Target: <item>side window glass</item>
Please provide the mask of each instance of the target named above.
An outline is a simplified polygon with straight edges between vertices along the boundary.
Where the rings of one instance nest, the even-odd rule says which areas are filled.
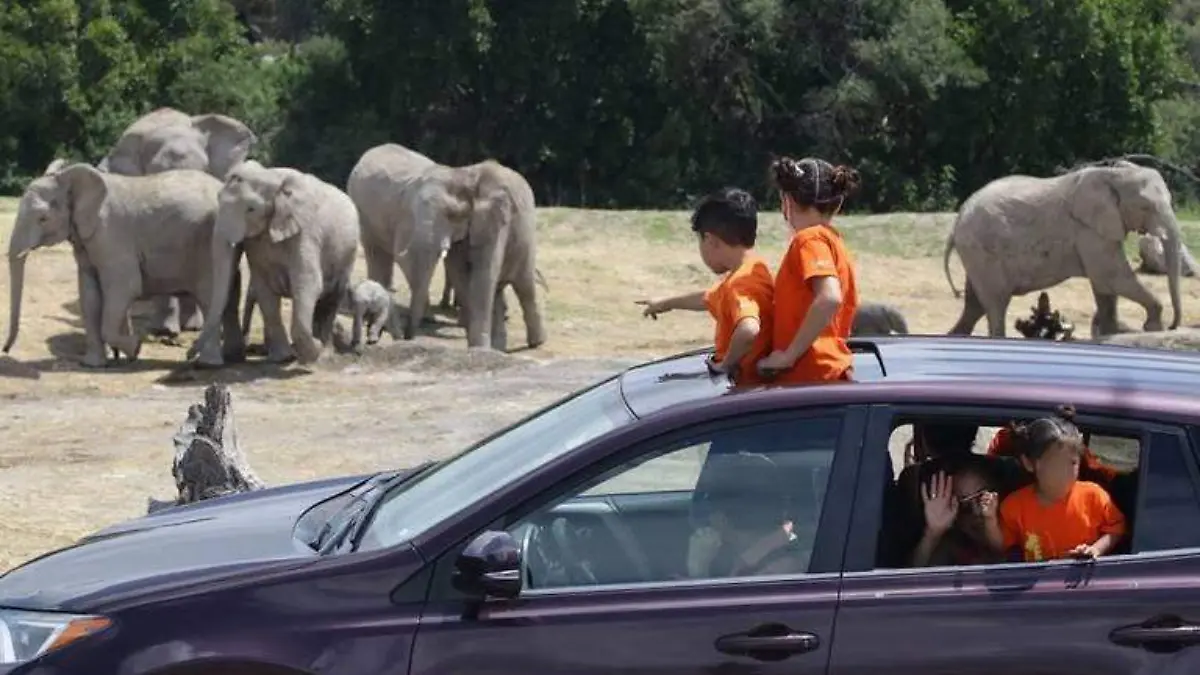
[[[1154,434],[1145,464],[1145,494],[1141,502],[1140,513],[1134,524],[1133,553],[1169,550],[1183,548],[1200,547],[1200,509],[1191,472],[1184,454],[1185,449],[1177,436],[1166,434]]]
[[[646,447],[645,452],[597,476],[508,527],[522,544],[526,588],[539,589],[696,579],[805,573],[808,569],[841,425],[841,415],[772,421],[725,428],[658,447]]]

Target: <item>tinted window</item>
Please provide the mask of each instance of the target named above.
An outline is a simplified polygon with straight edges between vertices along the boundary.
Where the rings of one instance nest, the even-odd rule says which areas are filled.
[[[633,420],[621,399],[619,379],[612,379],[557,403],[514,425],[433,469],[415,482],[402,484],[378,506],[359,543],[359,551],[388,547],[406,541],[529,471]]]
[[[528,566],[527,587],[537,589],[693,579],[804,573],[808,570],[841,424],[840,416],[773,421],[722,429],[654,447],[589,480],[516,522],[509,529],[518,539],[529,543],[525,556]]]
[[[1168,434],[1154,434],[1144,463],[1145,481],[1139,516],[1135,522],[1133,552],[1162,551],[1181,548],[1200,547],[1200,504],[1197,500],[1193,474],[1180,437]]]

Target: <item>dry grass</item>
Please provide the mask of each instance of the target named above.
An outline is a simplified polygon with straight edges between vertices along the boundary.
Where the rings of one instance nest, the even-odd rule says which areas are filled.
[[[0,569],[109,523],[143,513],[147,494],[165,498],[173,487],[169,476],[170,438],[203,383],[217,379],[235,384],[239,426],[251,462],[268,482],[276,483],[399,465],[451,451],[553,399],[631,361],[710,343],[712,326],[703,314],[670,314],[655,322],[642,319],[635,300],[703,287],[713,276],[700,265],[684,212],[615,212],[543,209],[540,220],[540,266],[551,288],[543,297],[550,342],[537,352],[466,355],[462,331],[448,317],[415,343],[380,345],[361,358],[335,355],[309,369],[251,363],[217,372],[192,373],[180,370],[184,347],[148,343],[139,364],[99,371],[82,370],[74,364],[84,348],[77,309],[74,259],[66,245],[33,253],[27,265],[26,296],[20,337],[10,357],[0,357],[0,506]],[[902,309],[915,333],[944,333],[956,320],[960,306],[947,287],[941,264],[942,243],[953,219],[950,215],[897,214],[843,219],[840,224],[857,256],[863,300],[887,301]],[[1052,291],[1052,301],[1086,333],[1091,317],[1091,296],[1085,282],[1077,280]],[[761,251],[772,261],[781,256],[785,232],[778,213],[764,215]],[[1200,282],[1188,279],[1183,283],[1187,324],[1200,319]],[[0,201],[0,250],[5,250],[16,202]],[[509,343],[522,347],[524,335],[518,304],[510,302]],[[1122,300],[1121,313],[1127,324],[1141,325],[1142,310]],[[1008,323],[1028,312],[1032,296],[1014,301]],[[1145,279],[1166,302],[1165,280]],[[962,270],[954,257],[955,284],[962,287]],[[0,258],[0,279],[7,279],[7,262]],[[361,261],[355,276],[366,276]]]

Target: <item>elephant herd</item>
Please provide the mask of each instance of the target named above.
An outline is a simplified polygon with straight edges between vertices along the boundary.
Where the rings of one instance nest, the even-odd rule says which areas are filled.
[[[223,115],[191,115],[164,107],[133,122],[107,156],[95,165],[54,161],[42,176],[32,181],[21,198],[9,248],[11,285],[10,328],[3,351],[7,353],[18,337],[26,256],[35,249],[70,242],[77,266],[79,302],[87,339],[83,365],[102,368],[111,356],[137,360],[141,342],[130,320],[135,301],[148,300],[156,305],[150,331],[173,336],[183,330],[201,330],[187,357],[208,368],[245,359],[245,340],[254,306],[261,308],[267,362],[314,362],[332,341],[336,316],[346,305],[356,314],[352,345],[361,348],[363,322],[368,321],[367,340],[374,343],[384,328],[411,340],[425,317],[432,277],[439,261],[444,261],[446,286],[442,302],[459,304],[469,346],[506,349],[504,290],[511,285],[521,305],[530,348],[546,341],[537,290],[534,194],[522,175],[491,160],[460,167],[445,166],[401,145],[383,144],[367,151],[352,171],[345,191],[308,173],[286,167],[268,167],[248,157],[258,138],[245,124]],[[410,309],[400,330],[391,298],[393,268],[399,263],[411,291]],[[242,322],[238,320],[243,254],[250,272]],[[361,245],[369,278],[352,285],[351,274]],[[280,303],[286,297],[292,304],[290,334],[283,324]]]

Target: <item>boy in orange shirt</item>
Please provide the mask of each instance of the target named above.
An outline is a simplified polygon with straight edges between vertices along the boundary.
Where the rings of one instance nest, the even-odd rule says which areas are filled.
[[[986,526],[987,536],[992,546],[1006,553],[1019,550],[1026,563],[1069,557],[1094,558],[1108,554],[1126,534],[1125,518],[1106,491],[1096,483],[1079,480],[1078,475],[1083,448],[1082,435],[1073,422],[1075,409],[1069,405],[1060,407],[1057,415],[1014,426],[1012,433],[1021,451],[1021,462],[1034,477],[1034,483],[1012,493],[1001,502],[998,518],[990,518]]]
[[[655,319],[660,314],[673,310],[709,311],[715,322],[715,351],[708,361],[710,372],[728,375],[736,386],[760,384],[755,364],[768,353],[772,327],[771,319],[773,288],[771,273],[765,261],[754,252],[757,230],[757,203],[748,192],[734,188],[725,188],[707,196],[698,204],[692,216],[692,230],[697,234],[701,259],[710,270],[722,276],[709,289],[654,301],[637,301],[645,307],[643,314]]]
[[[771,169],[774,182],[782,194],[783,216],[794,233],[775,280],[773,352],[757,364],[761,374],[776,383],[846,382],[852,378],[853,357],[847,343],[858,303],[854,262],[839,232],[832,227],[832,218],[841,208],[846,198],[859,188],[859,179],[856,170],[843,166],[834,166],[821,159],[808,158],[800,160],[784,157],[773,162]]]

